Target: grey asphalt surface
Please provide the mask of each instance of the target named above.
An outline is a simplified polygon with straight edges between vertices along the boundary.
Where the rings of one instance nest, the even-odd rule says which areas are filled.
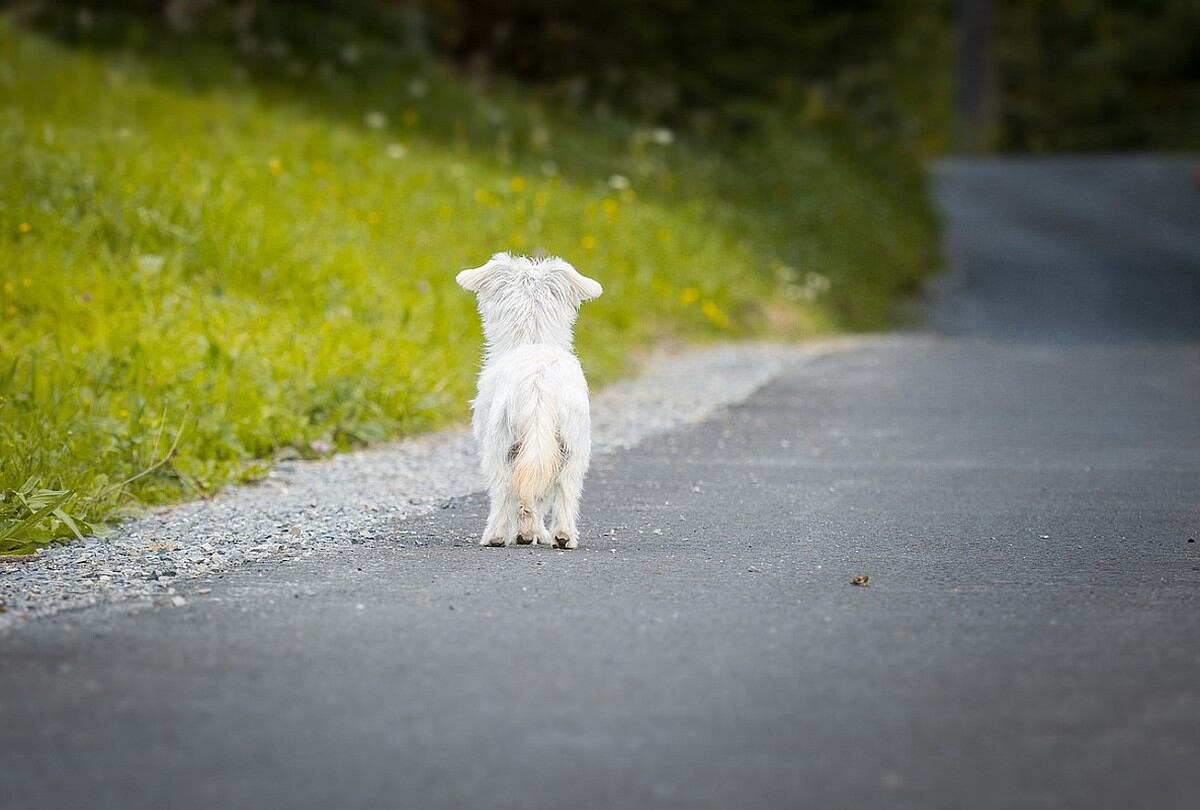
[[[1187,159],[949,161],[936,168],[954,272],[931,296],[928,333],[890,337],[797,365],[746,402],[702,424],[597,460],[587,486],[581,551],[476,548],[486,503],[477,495],[405,525],[392,539],[282,566],[241,569],[181,608],[125,614],[94,610],[49,619],[0,638],[0,803],[5,807],[967,807],[1192,808],[1200,785],[1200,542],[1200,401],[1200,197]]]

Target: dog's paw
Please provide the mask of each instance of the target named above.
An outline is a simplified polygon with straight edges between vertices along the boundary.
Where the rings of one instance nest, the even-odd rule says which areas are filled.
[[[549,532],[545,528],[536,529],[528,538],[524,535],[518,535],[516,542],[521,545],[527,545],[532,544],[549,546],[554,544]]]
[[[494,547],[504,547],[511,544],[511,538],[497,535],[493,536],[487,536],[485,535],[480,542],[480,545]]]
[[[578,538],[575,536],[557,532],[554,536],[554,546],[560,549],[575,549],[578,545]]]

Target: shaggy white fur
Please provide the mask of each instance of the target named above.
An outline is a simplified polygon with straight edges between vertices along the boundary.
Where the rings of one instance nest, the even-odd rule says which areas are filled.
[[[476,294],[486,342],[477,396],[473,403],[473,431],[480,448],[482,468],[489,487],[490,515],[480,543],[493,546],[536,542],[568,549],[578,547],[577,522],[580,496],[591,453],[590,419],[587,383],[573,349],[573,327],[580,303],[600,296],[601,284],[578,273],[567,261],[556,257],[541,259],[497,253],[483,266],[459,272],[456,280],[461,287]],[[550,531],[545,528],[546,511],[554,506]]]

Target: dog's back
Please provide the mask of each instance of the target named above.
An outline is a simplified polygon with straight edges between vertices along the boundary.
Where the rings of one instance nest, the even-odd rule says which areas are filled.
[[[578,360],[570,353],[550,344],[526,344],[495,357],[482,374],[475,414],[476,437],[490,436],[492,447],[503,451],[504,457],[493,459],[497,473],[507,472],[511,477],[513,491],[522,507],[527,507],[550,496],[566,462],[574,456],[586,458],[590,453],[590,419],[586,381]]]

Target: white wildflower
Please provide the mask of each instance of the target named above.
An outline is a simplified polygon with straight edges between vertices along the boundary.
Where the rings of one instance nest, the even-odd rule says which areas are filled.
[[[139,256],[136,263],[139,271],[146,274],[155,274],[161,271],[164,265],[164,257],[157,255],[143,255]]]
[[[805,286],[818,294],[826,292],[830,289],[831,283],[828,277],[816,272],[810,271],[805,274]]]
[[[615,190],[622,190],[630,188],[630,181],[626,176],[619,174],[612,174],[608,180],[608,185]]]

